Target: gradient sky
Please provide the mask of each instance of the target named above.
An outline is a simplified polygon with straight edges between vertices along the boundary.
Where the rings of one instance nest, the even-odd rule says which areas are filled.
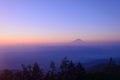
[[[40,43],[59,42],[64,42],[71,41],[77,38],[79,38],[85,41],[120,41],[120,0],[0,0],[0,42],[1,44],[8,43]]]

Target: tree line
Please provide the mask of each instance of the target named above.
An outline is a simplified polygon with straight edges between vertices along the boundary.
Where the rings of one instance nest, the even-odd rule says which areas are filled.
[[[69,60],[66,56],[62,61],[59,67],[59,70],[56,69],[56,66],[54,62],[52,61],[50,64],[50,68],[47,72],[43,72],[42,68],[37,64],[39,63],[34,63],[34,65],[22,65],[22,70],[20,71],[14,72],[11,70],[7,70],[9,69],[4,70],[1,72],[0,73],[0,80],[120,80],[120,66],[114,63],[112,58],[110,58],[108,64],[107,63],[103,70],[104,71],[98,72],[87,72],[80,62],[79,62],[75,64],[72,60]]]

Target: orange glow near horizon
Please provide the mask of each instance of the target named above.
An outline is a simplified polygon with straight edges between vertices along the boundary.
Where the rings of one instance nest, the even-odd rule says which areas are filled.
[[[44,39],[40,38],[42,39],[37,38],[39,39],[29,38],[1,38],[0,41],[0,45],[8,45],[21,44],[55,44],[59,43],[57,44],[64,43],[72,42],[74,39],[56,39],[58,38],[50,39],[46,39],[48,38]],[[97,39],[88,37],[85,39],[81,39],[85,42],[90,42],[88,43],[94,42],[92,43],[97,42],[111,42],[120,41],[120,40],[111,40],[113,39],[109,40],[105,39],[98,39],[100,38]]]
[[[0,39],[0,45],[10,45],[14,44],[12,45],[17,44],[49,44],[54,43],[52,44],[57,43],[61,43],[68,42],[70,41],[64,40],[50,39],[34,39],[26,38],[28,39],[23,38],[19,38],[15,39],[16,38],[12,39],[8,38],[3,38],[5,39]]]

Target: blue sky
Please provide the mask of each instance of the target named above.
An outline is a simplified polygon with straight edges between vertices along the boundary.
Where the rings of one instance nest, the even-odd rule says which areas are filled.
[[[82,40],[89,41],[120,41],[120,0],[1,0],[0,3],[0,14],[0,37],[1,35],[0,41],[1,43],[18,42],[41,42],[39,43],[46,42],[64,42],[71,41],[77,38],[81,38]]]

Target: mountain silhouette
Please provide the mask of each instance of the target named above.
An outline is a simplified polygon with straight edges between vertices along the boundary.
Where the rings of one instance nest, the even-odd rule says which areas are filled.
[[[77,44],[75,45],[83,44],[85,42],[83,40],[79,39],[75,39],[75,40],[70,43],[73,44]]]

